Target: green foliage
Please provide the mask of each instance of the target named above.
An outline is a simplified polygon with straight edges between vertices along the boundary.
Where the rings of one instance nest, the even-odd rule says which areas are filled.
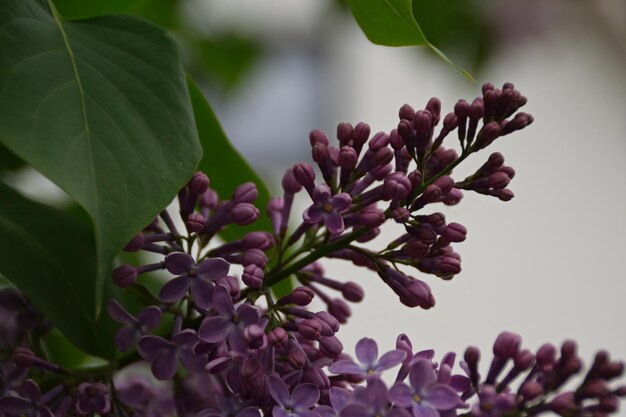
[[[354,17],[364,33],[371,42],[375,44],[389,46],[427,46],[437,55],[449,64],[455,67],[467,78],[472,80],[471,75],[456,65],[441,51],[428,41],[416,19],[419,20],[419,16],[414,17],[412,0],[349,0],[348,3]]]
[[[110,16],[78,21],[64,21],[44,0],[6,0],[0,12],[0,23],[4,28],[0,35],[0,79],[3,84],[0,94],[0,142],[49,178],[75,199],[89,214],[94,224],[97,256],[97,272],[95,310],[101,305],[103,284],[115,255],[128,240],[166,206],[193,172],[201,154],[177,47],[165,31],[145,21],[129,16]],[[93,275],[87,275],[84,281],[93,281]]]
[[[264,214],[270,195],[265,184],[230,143],[214,113],[198,87],[189,77],[188,86],[199,136],[204,152],[198,168],[209,176],[212,187],[222,199],[228,199],[236,187],[241,184],[250,181],[256,183],[259,195],[255,204]],[[259,230],[271,231],[271,223],[268,217],[262,214],[257,221],[252,225],[244,227],[238,226],[228,227],[220,234],[227,240],[238,239],[250,231]]]
[[[136,4],[140,0],[53,0],[55,7],[62,16],[67,19],[83,19],[102,15],[126,12],[128,10]]]
[[[113,353],[112,339],[113,331],[112,323],[104,314],[99,322],[95,317],[95,282],[96,262],[93,231],[79,220],[58,210],[28,200],[0,182],[0,237],[0,271],[24,293],[60,330],[68,338],[84,351],[100,357],[111,357]]]

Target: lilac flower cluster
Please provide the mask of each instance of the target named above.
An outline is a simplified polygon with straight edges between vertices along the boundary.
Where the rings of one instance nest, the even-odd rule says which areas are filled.
[[[534,352],[522,349],[519,335],[503,332],[494,343],[494,355],[485,379],[479,373],[480,352],[469,347],[455,372],[455,353],[447,353],[438,363],[432,350],[415,351],[407,335],[398,336],[395,349],[379,356],[377,342],[365,337],[357,343],[354,359],[345,353],[337,332],[351,314],[348,302],[361,302],[365,293],[358,283],[328,277],[320,261],[324,258],[342,259],[375,272],[407,307],[433,308],[436,302],[428,284],[404,271],[408,268],[448,280],[461,272],[461,258],[451,245],[464,241],[468,230],[439,213],[423,211],[431,204],[456,205],[466,189],[508,201],[514,196],[507,187],[515,172],[494,152],[476,172],[463,180],[452,179],[453,169],[472,154],[480,151],[497,139],[526,127],[534,119],[518,110],[527,100],[509,83],[498,89],[487,83],[481,96],[470,103],[461,100],[442,118],[440,101],[433,97],[421,111],[406,105],[400,109],[397,128],[372,135],[366,123],[338,125],[336,147],[321,130],[310,133],[311,150],[322,181],[312,166],[301,162],[288,169],[282,180],[283,196],[273,198],[266,208],[273,230],[250,232],[233,241],[215,242],[221,230],[254,223],[261,214],[254,205],[258,192],[253,182],[238,186],[227,201],[219,198],[205,174],[197,172],[178,194],[179,223],[165,210],[126,245],[125,251],[157,254],[160,260],[138,266],[123,264],[114,269],[112,279],[118,287],[133,289],[151,301],[134,314],[114,299],[107,303],[108,313],[120,326],[113,341],[123,355],[119,361],[81,378],[42,358],[22,336],[12,334],[0,375],[0,417],[79,415],[168,417],[173,415],[203,417],[366,417],[532,416],[552,412],[565,416],[603,416],[616,412],[626,387],[613,388],[608,384],[623,374],[623,366],[601,351],[574,391],[564,385],[583,369],[573,341],[564,343],[560,351],[548,344]],[[376,239],[386,221],[402,224],[404,232],[378,252],[359,245]],[[48,387],[44,394],[32,378],[42,372],[68,378],[66,382]],[[300,194],[311,200],[295,228],[289,231],[295,197]],[[142,275],[159,271],[168,278],[157,292],[150,292]],[[151,379],[132,372],[116,373],[123,366],[136,363],[149,365]],[[272,287],[288,278],[298,285],[293,290],[276,296]],[[28,302],[20,297],[11,317],[29,317]],[[327,309],[317,312],[308,307],[317,296]],[[443,141],[456,135],[459,151]],[[397,368],[392,385],[387,376]],[[17,329],[33,330],[22,323]]]

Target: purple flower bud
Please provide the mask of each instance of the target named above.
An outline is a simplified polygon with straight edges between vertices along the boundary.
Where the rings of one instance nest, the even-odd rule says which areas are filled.
[[[358,223],[365,226],[372,227],[377,227],[381,225],[385,222],[385,215],[383,211],[373,206],[369,206],[361,211],[358,215]]]
[[[312,340],[317,340],[321,337],[322,325],[318,320],[314,319],[306,319],[298,323],[298,331],[305,339]]]
[[[351,315],[351,310],[348,304],[344,300],[337,298],[338,299],[329,300],[327,308],[329,313],[335,317],[340,323],[345,324]]]
[[[248,264],[244,269],[242,276],[242,280],[248,287],[256,289],[261,288],[262,284],[263,284],[264,274],[263,270],[254,264]]]
[[[537,350],[536,355],[537,362],[541,365],[545,366],[546,365],[552,365],[556,360],[556,356],[557,350],[555,346],[551,344],[544,344]]]
[[[288,351],[287,359],[290,365],[295,369],[302,369],[306,363],[307,359],[306,355],[300,350],[296,349],[292,349]]]
[[[110,410],[110,393],[107,386],[101,383],[81,383],[78,387],[76,393],[77,398],[76,405],[76,410],[80,416],[86,416],[94,413],[101,414],[107,414]]]
[[[265,334],[264,328],[256,324],[252,324],[245,328],[243,333],[245,338],[247,342],[247,346],[249,349],[256,350],[261,348],[267,345],[267,338]]]
[[[194,174],[190,180],[187,185],[189,190],[192,195],[197,196],[201,195],[208,189],[210,181],[208,177],[202,172],[199,171]]]
[[[424,110],[420,110],[415,113],[413,120],[413,126],[415,129],[418,136],[423,136],[429,133],[432,128],[432,115],[430,111]]]
[[[319,130],[314,130],[310,132],[309,137],[310,142],[311,146],[313,146],[318,143],[320,143],[327,146],[329,145],[329,141],[327,136],[323,131]]]
[[[325,311],[322,311],[315,313],[315,317],[321,322],[322,326],[327,325],[333,333],[339,331],[339,323],[337,319],[329,313]],[[322,334],[326,337],[327,335]]]
[[[124,251],[129,252],[135,252],[139,250],[143,247],[145,241],[144,236],[142,233],[138,233],[129,241],[123,249]]]
[[[575,356],[577,352],[577,345],[575,341],[571,340],[567,340],[562,344],[561,349],[561,355],[565,358],[570,358]]]
[[[255,248],[249,249],[244,252],[242,256],[242,265],[246,266],[251,265],[255,265],[261,268],[263,268],[267,265],[268,259],[266,255],[262,250]]]
[[[533,354],[529,350],[525,349],[517,354],[514,358],[514,363],[515,367],[521,371],[524,371],[530,368],[534,362],[535,358]]]
[[[208,209],[212,209],[216,207],[219,200],[217,193],[213,190],[211,189],[207,189],[200,197],[200,202],[201,206]]]
[[[283,297],[277,301],[277,304],[282,305],[291,304],[295,304],[299,306],[305,306],[309,304],[314,297],[314,292],[310,288],[306,287],[296,287],[292,293]]]
[[[529,402],[539,397],[544,393],[542,385],[536,382],[527,382],[522,385],[519,390],[519,393],[523,398],[525,402]]]
[[[399,113],[399,117],[400,119],[410,120],[414,119],[415,111],[409,104],[405,104],[400,108]]]
[[[550,409],[557,414],[564,415],[575,407],[575,402],[573,393],[569,392],[565,392],[557,395],[552,400],[549,405]]]
[[[256,199],[258,195],[258,191],[256,185],[251,182],[247,182],[237,187],[233,193],[231,199],[235,204],[242,203],[252,203]]]
[[[397,207],[393,209],[391,213],[391,217],[398,223],[404,223],[408,222],[410,218],[410,214],[409,210],[403,207]]]
[[[521,337],[517,334],[510,332],[506,331],[501,333],[496,339],[493,346],[493,351],[494,355],[500,358],[509,359],[514,357],[519,351],[521,343]]]
[[[359,153],[362,147],[367,141],[371,132],[370,126],[366,123],[360,122],[355,126],[351,136],[353,142],[352,146],[357,150],[357,153]]]
[[[489,187],[498,190],[504,189],[508,185],[510,181],[510,177],[504,172],[499,171],[490,175],[487,179]]]
[[[239,203],[234,206],[230,213],[233,222],[239,225],[245,225],[250,224],[256,221],[259,215],[259,210],[253,205],[249,203]]]
[[[364,297],[364,292],[361,286],[353,282],[346,282],[341,289],[343,297],[347,300],[353,302],[361,302]]]
[[[205,218],[201,214],[195,213],[190,213],[187,217],[185,224],[188,231],[194,233],[198,233],[202,231],[204,227],[205,222]]]
[[[337,132],[336,134],[340,144],[347,144],[351,139],[354,130],[353,126],[349,123],[339,123],[337,127]]]
[[[503,134],[502,129],[498,123],[493,121],[484,125],[479,132],[475,141],[474,146],[478,149],[483,149],[492,143],[496,139]]]
[[[282,179],[282,186],[286,193],[292,194],[296,194],[302,189],[302,185],[297,181],[293,171],[293,167],[286,170],[286,171]]]
[[[502,122],[502,135],[506,135],[511,133],[522,129],[531,124],[535,120],[531,115],[526,113],[520,112],[511,120],[507,122],[507,121]]]
[[[121,265],[113,270],[112,277],[114,284],[122,288],[126,288],[131,285],[135,283],[137,279],[137,271],[135,267],[130,265]]]
[[[328,357],[335,359],[341,354],[343,350],[343,346],[340,340],[334,336],[329,337],[324,337],[319,340],[319,346],[321,353]]]
[[[448,113],[445,117],[443,123],[444,129],[448,131],[452,131],[457,128],[458,124],[458,117],[453,113]]]
[[[397,202],[405,199],[409,194],[411,190],[412,185],[409,179],[401,172],[394,172],[386,177],[384,181],[384,188],[385,198],[394,202]]]
[[[433,118],[433,126],[437,125],[439,121],[440,117],[441,109],[441,101],[436,97],[432,97],[428,102],[426,106],[426,110],[430,111],[431,114]]]
[[[463,225],[456,223],[452,222],[446,226],[441,235],[446,239],[451,242],[456,242],[454,243],[462,242],[466,239],[467,229]]]
[[[285,346],[289,339],[287,332],[281,327],[277,327],[272,330],[268,335],[268,342],[274,346]]]
[[[389,136],[387,133],[383,132],[377,132],[370,140],[368,144],[369,148],[374,151],[377,151],[381,149],[386,147],[389,143]]]
[[[300,183],[310,194],[315,187],[314,180],[315,182],[315,174],[312,167],[308,164],[304,163],[298,163],[293,166],[293,172],[294,176],[299,183]]]
[[[322,143],[315,143],[312,148],[312,158],[320,167],[320,168],[326,164],[330,161],[330,155],[329,151],[328,146]]]
[[[356,166],[358,158],[356,151],[353,147],[349,146],[344,146],[340,149],[339,158],[339,164],[341,168],[349,171],[353,170]]]

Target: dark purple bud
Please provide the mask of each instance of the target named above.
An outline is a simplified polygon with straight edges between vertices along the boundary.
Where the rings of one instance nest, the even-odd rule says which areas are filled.
[[[191,194],[195,196],[198,196],[204,193],[208,189],[209,185],[209,178],[202,172],[198,171],[193,175],[191,179],[188,183],[188,187]]]
[[[329,337],[324,337],[319,340],[319,346],[321,353],[328,357],[335,359],[341,354],[343,350],[343,346],[339,339],[334,336]]]
[[[424,190],[422,194],[423,199],[425,204],[433,203],[438,201],[442,195],[442,191],[441,190],[438,186],[434,184],[429,184]]]
[[[392,169],[391,163],[386,165],[379,165],[370,170],[369,174],[370,174],[378,181],[382,181],[385,177],[391,173]]]
[[[293,349],[288,352],[287,359],[290,365],[295,369],[302,369],[306,363],[307,358],[305,354],[301,350]]]
[[[317,340],[321,337],[322,325],[318,320],[314,319],[306,319],[298,323],[298,331],[305,339],[312,340]]]
[[[357,163],[358,156],[355,149],[350,146],[344,146],[340,149],[339,158],[339,164],[341,168],[347,170],[351,170],[355,168]]]
[[[250,358],[245,360],[241,369],[242,376],[246,379],[256,379],[263,376],[264,372],[263,366],[259,360],[255,358]]]
[[[448,131],[452,131],[457,128],[458,124],[458,117],[453,113],[448,113],[445,117],[443,123],[444,128]]]
[[[467,229],[463,225],[456,223],[452,222],[445,227],[441,234],[444,238],[451,242],[456,242],[454,243],[462,242],[466,239]]]
[[[506,331],[501,333],[496,339],[494,343],[493,350],[494,355],[498,357],[507,359],[515,357],[515,356],[519,351],[521,343],[521,337],[517,334],[510,332]]]
[[[254,264],[248,264],[244,269],[242,276],[242,280],[248,287],[256,289],[261,288],[264,278],[264,274],[263,270]]]
[[[516,114],[514,118],[508,122],[506,121],[502,122],[502,135],[506,135],[511,133],[522,129],[531,124],[535,120],[531,115],[526,113],[521,112]]]
[[[305,306],[309,304],[314,297],[314,291],[307,287],[296,287],[292,293],[285,296],[278,300],[276,304],[283,305],[290,304],[294,304],[300,306]]]
[[[30,349],[22,348],[16,348],[13,354],[12,359],[17,365],[23,368],[28,368],[33,367],[37,358],[34,353]]]
[[[556,356],[557,350],[555,346],[551,344],[544,344],[537,350],[536,354],[536,358],[537,362],[541,365],[552,365],[556,360]]]
[[[381,149],[386,147],[389,143],[389,135],[383,132],[377,132],[370,140],[368,144],[369,148],[374,151],[377,151]]]
[[[420,222],[426,223],[431,225],[432,226],[436,229],[438,229],[443,226],[445,225],[446,219],[444,214],[439,212],[437,212],[432,214],[424,216],[418,216],[417,219]]]
[[[620,404],[619,398],[616,396],[614,396],[610,395],[612,396],[607,396],[603,398],[600,398],[599,404],[599,408],[603,411],[607,413],[613,413],[619,410]]]
[[[564,415],[575,407],[575,402],[573,393],[569,392],[565,392],[557,395],[552,400],[549,405],[550,409],[557,414]]]
[[[520,387],[519,393],[523,398],[525,402],[529,402],[537,398],[543,394],[543,389],[542,385],[536,382],[526,382]]]
[[[268,342],[274,346],[285,346],[289,339],[287,332],[281,327],[277,327],[272,330],[268,335]]]
[[[258,195],[258,191],[256,185],[251,182],[247,182],[237,187],[233,193],[231,199],[235,204],[240,203],[252,203],[256,199]]]
[[[354,131],[352,133],[353,146],[357,149],[358,153],[362,147],[368,139],[371,132],[370,126],[366,123],[360,122],[354,127]]]
[[[343,297],[347,300],[353,302],[361,302],[364,297],[364,292],[361,286],[353,282],[346,282],[341,289]]]
[[[239,203],[233,207],[230,213],[233,222],[239,225],[245,225],[250,224],[256,221],[259,215],[259,210],[253,205],[249,203]]]
[[[418,136],[424,136],[429,133],[432,128],[433,123],[432,118],[430,111],[424,110],[420,110],[416,112],[416,113],[413,119],[413,125],[415,129]]]
[[[190,213],[187,217],[185,224],[186,227],[189,232],[198,233],[202,231],[204,227],[205,222],[205,218],[201,214],[195,213]]]
[[[415,110],[409,105],[405,104],[400,108],[399,113],[399,118],[402,119],[408,120],[412,120],[415,114]]]
[[[495,195],[502,201],[509,201],[514,197],[514,193],[510,190],[508,189],[505,189],[501,190],[496,190],[498,191]]]
[[[401,172],[394,172],[386,177],[384,181],[384,188],[385,198],[394,202],[400,201],[405,199],[409,194],[411,190],[412,186],[411,181]]]
[[[213,190],[209,189],[202,194],[201,194],[200,198],[200,202],[201,206],[205,208],[212,209],[216,207],[219,200],[217,193]]]
[[[341,145],[348,143],[351,139],[354,130],[353,126],[349,123],[339,123],[337,127],[337,137]]]
[[[303,376],[305,380],[314,384],[321,389],[326,389],[330,388],[330,381],[328,377],[322,369],[316,366],[310,366],[305,371]]]
[[[265,253],[261,249],[253,248],[254,249],[249,249],[244,252],[242,256],[242,265],[246,266],[251,265],[255,265],[261,268],[263,268],[267,265],[268,259]]]
[[[517,369],[524,371],[530,368],[534,362],[535,358],[533,354],[529,350],[525,349],[517,354],[514,359],[514,364]]]
[[[467,117],[470,105],[465,100],[461,99],[456,104],[454,108],[454,112],[457,117],[462,120],[466,118]]]
[[[305,163],[296,163],[293,168],[293,172],[294,176],[298,182],[308,190],[311,190],[316,187],[314,183],[315,179],[315,174],[313,168],[309,164]]]
[[[142,233],[138,233],[129,241],[123,249],[124,251],[129,252],[135,252],[141,249],[145,243],[145,239],[143,234]]]
[[[264,329],[260,326],[256,324],[252,324],[244,329],[244,336],[247,342],[248,348],[255,350],[263,347],[267,345],[267,340]]]
[[[329,313],[325,311],[322,311],[315,313],[316,318],[324,325],[324,324],[328,326],[333,333],[339,331],[339,323],[337,319]],[[325,336],[329,336],[330,335],[326,335],[322,334]]]
[[[575,356],[577,352],[577,345],[575,341],[571,340],[567,340],[562,344],[561,349],[561,355],[565,358],[570,358]]]
[[[137,279],[137,271],[135,267],[131,265],[122,265],[112,270],[112,277],[114,284],[122,288],[125,288],[135,283]]]
[[[321,166],[328,163],[330,160],[330,155],[329,150],[327,145],[320,143],[315,143],[312,148],[312,158],[315,162]]]
[[[481,119],[484,117],[485,111],[484,103],[482,98],[476,98],[468,108],[468,116],[470,120],[476,121]]]
[[[348,319],[351,315],[351,310],[348,304],[344,300],[337,298],[338,299],[328,300],[328,312],[336,318],[342,324],[346,323]]]
[[[320,143],[327,146],[329,145],[329,141],[327,136],[323,131],[319,130],[314,130],[310,132],[309,137],[310,143],[312,148],[315,144]]]
[[[389,148],[385,147],[378,150],[374,156],[374,160],[377,165],[384,165],[388,164],[393,160],[394,156],[394,152]]]
[[[508,185],[510,181],[510,177],[504,172],[499,171],[490,175],[487,180],[489,187],[498,190],[504,189]]]
[[[479,132],[475,141],[474,146],[478,149],[483,149],[489,145],[497,138],[503,134],[502,129],[498,123],[493,121],[484,125]]]
[[[292,167],[286,170],[286,171],[282,179],[282,186],[286,193],[292,194],[296,194],[302,189],[302,185],[296,180]]]
[[[385,215],[383,211],[374,207],[366,208],[358,214],[358,220],[359,224],[370,227],[377,227],[383,224],[386,220]]]
[[[600,377],[605,378],[603,379],[610,380],[619,377],[623,374],[624,370],[624,363],[620,362],[612,362],[608,363],[601,368],[599,373]]]
[[[410,121],[408,120],[401,120],[398,125],[397,128],[397,133],[403,138],[407,141],[411,139],[412,133],[412,125]]]
[[[398,207],[393,209],[391,213],[391,217],[398,223],[406,223],[410,218],[410,214],[409,210],[403,207]]]
[[[433,118],[433,126],[437,125],[439,121],[440,117],[441,109],[441,102],[438,98],[434,97],[432,97],[428,102],[426,106],[426,110],[430,111],[431,114]]]
[[[270,248],[274,243],[271,234],[264,232],[250,232],[244,236],[243,241],[243,245],[245,249],[250,249],[255,248],[263,250]]]

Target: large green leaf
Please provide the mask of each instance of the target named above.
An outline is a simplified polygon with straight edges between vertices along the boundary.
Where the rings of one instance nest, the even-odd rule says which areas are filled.
[[[200,141],[202,145],[204,154],[198,168],[209,176],[212,187],[222,199],[228,199],[235,188],[241,184],[252,180],[257,186],[259,194],[255,204],[264,214],[270,195],[265,184],[230,143],[214,113],[198,87],[189,77],[187,81]],[[264,230],[271,231],[271,224],[269,219],[266,215],[262,214],[255,224],[246,227],[236,226],[227,227],[221,234],[225,239],[230,240],[236,239],[253,230]]]
[[[93,231],[85,223],[61,211],[26,199],[0,182],[0,272],[11,281],[71,340],[84,351],[100,357],[111,357],[113,353],[112,341],[113,325],[104,314],[99,321],[95,319],[95,284],[96,262]]]
[[[454,64],[445,54],[428,41],[416,19],[419,20],[419,16],[413,16],[412,0],[348,0],[349,6],[355,19],[369,40],[375,44],[389,46],[427,46],[446,62],[455,67],[468,79],[473,79],[470,74]]]
[[[122,246],[168,204],[179,189],[193,173],[201,153],[177,47],[165,31],[150,23],[131,16],[110,16],[80,21],[64,21],[45,0],[4,0],[0,12],[0,141],[75,198],[91,217],[95,228],[97,259],[96,310],[100,308],[104,278],[108,278],[112,259]]]
[[[56,7],[59,12],[64,18],[71,19],[80,19],[98,16],[106,14],[118,13],[127,11],[138,3],[140,0],[53,0]]]

